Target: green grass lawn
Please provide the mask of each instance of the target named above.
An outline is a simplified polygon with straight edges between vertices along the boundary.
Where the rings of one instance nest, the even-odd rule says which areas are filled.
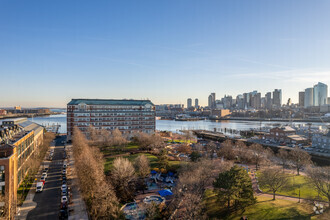
[[[197,141],[195,140],[184,140],[174,139],[173,142],[178,143],[197,143]],[[173,141],[169,140],[166,142],[170,143]]]
[[[298,197],[299,195],[299,186],[300,188],[300,197],[302,198],[311,199],[315,199],[318,197],[318,193],[315,188],[314,188],[312,183],[310,183],[309,178],[301,175],[299,176],[291,174],[287,174],[289,179],[288,180],[288,185],[277,192],[276,194]],[[269,189],[270,188],[260,187],[263,192],[267,192],[272,193]],[[323,200],[326,200],[326,197],[322,197]]]
[[[221,208],[218,204],[216,195],[214,194],[212,190],[207,190],[205,197],[205,201],[207,209],[207,213],[210,219],[218,219],[239,220],[241,216],[247,216],[249,220],[260,219],[264,220],[269,219],[295,219],[299,220],[310,219],[313,213],[312,206],[308,204],[284,200],[280,200],[278,199],[274,201],[271,198],[263,196],[257,196],[257,203],[249,206],[242,210],[230,213],[230,215],[226,217],[221,216]]]

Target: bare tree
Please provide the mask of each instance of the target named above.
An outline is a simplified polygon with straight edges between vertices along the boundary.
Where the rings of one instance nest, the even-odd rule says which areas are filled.
[[[256,166],[256,170],[258,170],[260,166],[260,165],[265,158],[265,149],[259,144],[252,144],[249,149],[251,150],[252,154],[252,159],[253,161]]]
[[[111,181],[116,191],[118,198],[122,201],[128,201],[132,199],[133,199],[135,190],[135,183],[136,179],[135,172],[134,168],[132,164],[128,159],[120,157],[119,157],[115,159],[113,163],[113,167],[111,171]]]
[[[281,167],[282,165],[283,171],[289,164],[290,160],[288,151],[284,149],[280,149],[277,154],[277,159],[278,157]]]
[[[177,151],[180,153],[190,154],[191,153],[191,149],[190,145],[186,144],[181,144],[177,147]]]
[[[290,155],[291,160],[296,168],[297,170],[297,175],[299,175],[300,170],[305,166],[311,164],[311,156],[305,151],[297,147],[294,148],[294,149],[290,151],[289,155]]]
[[[128,141],[123,137],[121,132],[120,132],[118,128],[116,128],[113,132],[112,130],[111,137],[111,143],[112,141],[111,145],[114,146],[122,146],[128,143]]]
[[[117,218],[119,214],[118,203],[117,198],[114,192],[112,185],[108,183],[105,179],[103,157],[99,150],[99,148],[95,147],[90,147],[85,137],[78,128],[74,127],[73,146],[73,153],[75,161],[75,166],[79,182],[80,189],[83,197],[86,202],[90,215],[92,219],[113,219]]]
[[[134,137],[135,141],[139,144],[141,150],[154,150],[158,151],[164,147],[165,146],[164,139],[158,134],[152,134],[142,133],[143,132],[139,133]]]
[[[311,180],[311,181],[318,192],[321,195],[325,196],[327,198],[329,205],[330,203],[330,166],[326,166],[328,167],[319,167],[311,168],[307,169],[307,173]]]
[[[221,145],[222,145],[218,153],[220,155],[218,156],[223,156],[225,158],[229,160],[231,160],[235,159],[235,153],[234,155],[233,145],[232,141],[228,140],[224,141]]]
[[[142,178],[143,178],[147,177],[150,173],[150,167],[148,158],[143,154],[141,154],[135,159],[134,164],[135,170],[138,176]]]
[[[288,178],[286,174],[281,171],[281,169],[275,168],[269,168],[271,169],[266,169],[262,170],[260,177],[258,179],[260,186],[268,187],[273,193],[273,200],[275,200],[275,196],[277,191],[282,188],[286,186],[288,182]]]

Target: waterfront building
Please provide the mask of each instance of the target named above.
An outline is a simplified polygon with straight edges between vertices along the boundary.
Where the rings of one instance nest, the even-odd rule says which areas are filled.
[[[73,133],[73,128],[78,127],[83,133],[87,134],[88,128],[91,126],[97,129],[104,129],[112,131],[118,128],[123,133],[128,134],[136,132],[154,133],[155,129],[155,111],[154,104],[149,100],[127,100],[125,99],[121,100],[107,99],[72,99],[67,105],[67,134],[68,140],[71,140]]]
[[[196,97],[195,102],[195,108],[197,108],[198,110],[199,106],[199,101]]]
[[[192,107],[192,100],[193,99],[189,98],[187,100],[187,107],[188,109]]]
[[[313,89],[313,106],[317,106],[319,107],[325,104],[327,104],[328,92],[328,86],[325,84],[320,82],[314,86]]]
[[[313,106],[313,98],[314,100],[313,92],[313,88],[306,88],[305,90],[304,103],[304,107],[307,108]]]
[[[305,96],[305,92],[303,91],[301,92],[299,92],[299,105],[300,107],[304,107]]]
[[[282,93],[281,89],[275,89],[273,92],[273,104],[274,106],[279,108],[280,106],[281,108],[282,102]]]
[[[30,167],[31,156],[39,150],[39,146],[43,143],[43,137],[44,131],[43,127],[35,123],[29,121],[25,118],[22,118],[3,121],[0,129],[0,190],[3,196],[3,201],[0,201],[0,208],[3,214],[5,207],[7,213],[16,212],[10,209],[16,208],[17,196],[17,191],[19,186],[22,182]],[[10,220],[13,216],[9,216]]]

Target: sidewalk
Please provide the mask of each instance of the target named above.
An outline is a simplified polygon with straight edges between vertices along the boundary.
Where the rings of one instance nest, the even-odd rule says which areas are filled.
[[[74,162],[72,150],[72,145],[67,145],[66,148],[67,152],[69,156],[69,166],[71,169],[70,177],[71,181],[71,191],[72,195],[71,202],[72,202],[69,206],[70,213],[69,216],[69,220],[88,220],[88,212],[87,214],[85,203],[82,198],[79,189],[79,184],[74,165]]]
[[[16,220],[26,220],[27,218],[28,213],[35,208],[36,208],[37,204],[37,203],[33,201],[36,191],[35,193],[37,179],[40,177],[40,174],[44,166],[50,163],[49,161],[46,161],[47,155],[48,157],[48,152],[47,152],[42,163],[41,164],[37,173],[35,177],[35,179],[28,193],[28,194],[23,203],[22,206],[18,207],[18,211],[15,217]],[[55,143],[51,141],[51,145],[49,149],[50,149],[55,147]]]

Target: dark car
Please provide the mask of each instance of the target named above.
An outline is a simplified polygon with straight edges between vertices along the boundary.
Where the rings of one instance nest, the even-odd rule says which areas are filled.
[[[59,219],[68,219],[68,213],[67,209],[61,209],[59,213]]]

